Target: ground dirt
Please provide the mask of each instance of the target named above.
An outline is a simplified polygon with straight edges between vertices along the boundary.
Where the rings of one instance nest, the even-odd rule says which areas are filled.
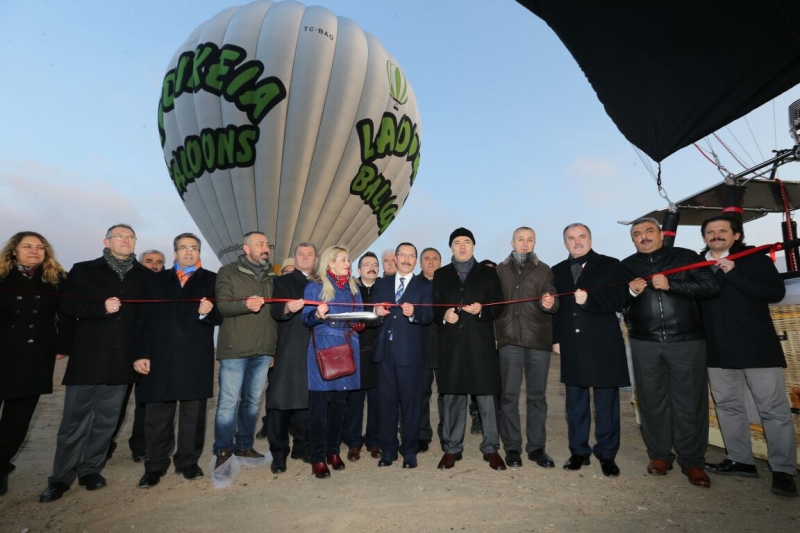
[[[563,387],[559,381],[559,357],[553,356],[549,385],[548,451],[556,461],[556,468],[543,469],[523,457],[524,467],[497,472],[490,469],[479,451],[480,435],[466,435],[464,457],[452,470],[436,470],[441,454],[436,445],[420,456],[417,470],[402,470],[399,463],[387,468],[377,468],[377,461],[366,456],[325,480],[314,479],[308,464],[291,460],[285,473],[274,476],[268,466],[242,469],[230,488],[215,490],[209,477],[191,482],[170,472],[156,488],[136,489],[144,465],[133,463],[126,445],[129,423],[123,428],[119,448],[104,470],[109,486],[91,493],[74,484],[61,500],[47,504],[38,504],[38,496],[46,486],[53,458],[64,390],[60,385],[39,403],[28,438],[15,462],[17,469],[9,478],[9,492],[0,498],[0,529],[1,533],[50,531],[69,532],[168,532],[357,531],[398,532],[402,531],[607,532],[687,531],[720,532],[783,532],[800,530],[800,499],[781,498],[770,493],[771,475],[765,462],[757,461],[760,479],[712,476],[711,489],[693,487],[677,468],[664,477],[646,475],[647,457],[627,392],[622,393],[622,446],[617,460],[622,473],[618,478],[604,478],[596,460],[576,473],[560,468],[568,456]],[[209,403],[206,449],[200,464],[206,470],[212,455],[214,400]],[[724,458],[723,451],[709,446],[707,459],[715,462]],[[59,383],[66,364],[62,361],[57,364],[55,380]],[[256,448],[266,453],[266,441],[257,441]]]

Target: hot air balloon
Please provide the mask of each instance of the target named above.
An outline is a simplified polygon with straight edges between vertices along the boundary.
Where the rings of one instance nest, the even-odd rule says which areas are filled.
[[[320,7],[309,7],[294,1],[274,2],[265,0],[226,9],[198,27],[173,55],[164,76],[158,114],[161,142],[169,176],[193,219],[222,264],[234,261],[240,252],[243,233],[257,229],[266,234],[274,246],[273,258],[289,257],[293,244],[310,240],[321,250],[336,243],[350,247],[352,258],[362,253],[392,222],[405,202],[418,171],[421,145],[421,126],[415,95],[396,59],[384,49],[378,39],[360,29],[354,22]]]

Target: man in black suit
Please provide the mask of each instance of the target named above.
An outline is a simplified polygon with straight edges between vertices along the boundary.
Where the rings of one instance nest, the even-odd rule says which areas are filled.
[[[500,445],[494,396],[500,393],[500,368],[497,354],[493,321],[503,313],[504,305],[497,305],[504,300],[500,281],[496,269],[479,264],[474,257],[475,240],[472,232],[465,228],[458,228],[451,233],[449,243],[453,256],[452,262],[436,271],[433,280],[434,298],[434,320],[441,325],[439,333],[439,392],[444,395],[442,415],[444,454],[438,465],[438,469],[451,469],[462,456],[467,408],[467,393],[476,395],[483,428],[483,440],[480,446],[484,458],[493,470],[505,470],[506,466],[498,451]]]
[[[616,312],[621,311],[627,301],[627,288],[621,263],[616,259],[596,253],[592,248],[591,231],[585,224],[577,223],[567,226],[563,232],[564,243],[570,258],[552,267],[557,294],[575,294],[560,297],[560,306],[554,318],[553,351],[561,354],[561,380],[565,384],[570,456],[563,469],[576,470],[589,465],[592,452],[598,458],[604,476],[618,476],[620,472],[614,460],[620,445],[620,421],[619,388],[630,385],[624,342]],[[590,388],[593,392],[595,411],[595,445],[591,448],[588,443],[591,423]]]
[[[303,296],[309,274],[314,271],[317,258],[317,247],[311,242],[301,242],[294,247],[294,271],[274,279],[273,298],[293,300],[285,303],[272,303],[270,313],[277,323],[277,343],[274,367],[270,371],[266,395],[267,412],[263,420],[273,459],[271,466],[272,472],[278,474],[286,471],[286,457],[309,462],[308,389],[306,356],[310,334],[308,328],[302,324],[300,313],[303,308]],[[290,448],[289,433],[290,425],[293,433],[293,447]]]
[[[389,466],[397,459],[398,451],[403,457],[403,468],[416,468],[419,443],[419,432],[424,364],[424,326],[432,321],[432,284],[425,277],[413,275],[417,260],[417,249],[412,243],[402,243],[395,249],[397,272],[376,282],[373,297],[375,313],[383,319],[373,348],[373,361],[378,363],[378,392],[380,400],[379,431],[383,454],[377,466]],[[402,414],[402,444],[397,439],[398,404]]]
[[[155,274],[137,262],[134,254],[136,234],[128,224],[115,224],[105,234],[103,256],[97,259],[75,264],[67,277],[60,309],[69,318],[76,319],[68,364],[63,382],[66,387],[62,421],[59,428],[52,474],[48,480],[48,486],[39,497],[41,503],[59,500],[77,477],[80,485],[89,490],[96,490],[106,486],[106,480],[100,473],[105,464],[107,451],[113,436],[128,386],[138,378],[131,364],[133,332],[140,306],[122,301],[147,298],[145,285],[147,277]]]
[[[214,303],[216,274],[202,268],[200,258],[201,240],[191,233],[183,233],[174,238],[174,267],[149,277],[147,285],[149,299],[161,301],[143,307],[136,325],[133,367],[141,376],[137,391],[139,399],[145,406],[145,438],[149,452],[145,462],[145,472],[138,484],[139,488],[155,487],[170,466],[170,454],[175,450],[172,460],[176,471],[190,481],[203,477],[203,471],[197,464],[204,448],[207,398],[213,397],[214,359],[214,330],[223,320]],[[176,408],[179,412],[176,450],[175,423]]]

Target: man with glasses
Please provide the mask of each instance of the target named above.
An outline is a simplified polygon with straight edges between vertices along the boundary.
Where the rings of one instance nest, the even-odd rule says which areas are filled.
[[[201,239],[190,233],[183,233],[174,238],[174,267],[149,278],[147,285],[149,299],[161,302],[144,306],[136,325],[133,367],[141,376],[137,390],[139,399],[146,407],[145,436],[149,455],[145,462],[145,472],[137,486],[141,488],[149,488],[157,484],[170,466],[170,454],[176,450],[172,458],[176,471],[190,481],[203,477],[203,472],[197,463],[203,450],[205,435],[207,399],[213,396],[214,355],[214,328],[223,321],[214,303],[216,274],[202,268],[200,257]],[[177,446],[175,450],[175,420],[176,407],[179,411]]]
[[[373,349],[373,361],[378,363],[378,392],[380,401],[379,418],[381,447],[384,453],[378,463],[379,467],[390,466],[398,458],[398,451],[403,457],[403,468],[416,468],[419,442],[419,431],[424,363],[424,326],[432,321],[432,283],[425,278],[413,274],[417,259],[417,249],[412,243],[401,243],[396,249],[397,272],[376,282],[373,298],[375,314],[383,318]],[[398,405],[402,416],[402,442],[398,442],[397,434],[398,418]]]
[[[58,433],[53,472],[48,481],[48,486],[39,497],[42,503],[59,500],[77,477],[80,485],[89,490],[96,490],[106,486],[106,480],[100,473],[105,465],[107,452],[118,420],[127,388],[138,377],[131,364],[131,350],[134,326],[140,306],[126,301],[146,298],[146,279],[154,274],[136,261],[134,252],[136,240],[135,232],[128,224],[118,224],[109,228],[103,241],[105,247],[101,258],[75,264],[68,275],[61,301],[61,310],[68,317],[75,320],[69,360],[63,382],[66,387],[62,421]]]

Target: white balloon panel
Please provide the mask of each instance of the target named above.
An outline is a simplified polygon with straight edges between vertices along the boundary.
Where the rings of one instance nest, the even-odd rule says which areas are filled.
[[[397,62],[374,36],[364,33],[351,19],[339,18],[323,7],[308,7],[293,1],[274,3],[266,0],[224,10],[195,30],[170,61],[163,84],[159,118],[164,155],[173,183],[212,250],[224,264],[233,261],[240,253],[243,233],[255,230],[265,233],[275,246],[273,261],[280,263],[299,241],[313,241],[320,250],[337,243],[350,247],[353,258],[362,253],[394,219],[406,199],[419,162],[421,127],[415,96]]]

